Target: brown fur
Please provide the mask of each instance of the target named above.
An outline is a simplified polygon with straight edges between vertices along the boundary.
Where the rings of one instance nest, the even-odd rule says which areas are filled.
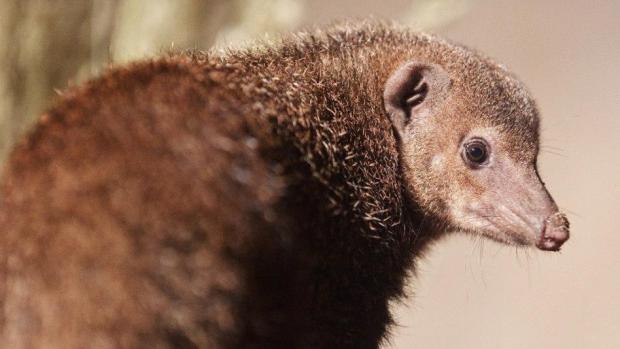
[[[0,341],[2,347],[90,348],[143,347],[260,348],[377,348],[391,322],[387,303],[402,295],[403,283],[415,257],[445,226],[440,207],[445,205],[433,190],[452,188],[427,172],[399,166],[400,148],[382,103],[383,86],[390,73],[409,58],[440,64],[455,77],[454,85],[477,101],[452,100],[449,107],[476,119],[478,124],[500,125],[530,141],[537,138],[537,120],[532,102],[519,84],[497,65],[471,51],[431,36],[376,23],[365,23],[294,35],[281,42],[225,54],[186,53],[112,69],[97,79],[64,94],[13,153],[6,168],[2,198],[0,252]],[[429,160],[434,143],[414,149],[418,158]],[[460,127],[451,122],[447,136]]]

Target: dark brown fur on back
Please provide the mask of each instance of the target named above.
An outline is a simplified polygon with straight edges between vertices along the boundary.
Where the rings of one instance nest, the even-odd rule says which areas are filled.
[[[406,195],[400,172],[397,142],[383,108],[382,93],[387,75],[412,54],[446,65],[488,64],[482,59],[472,60],[469,53],[435,38],[377,24],[338,27],[325,32],[303,33],[279,43],[223,55],[187,53],[113,69],[94,81],[66,93],[15,150],[6,168],[2,197],[0,251],[0,341],[3,347],[193,347],[216,348],[377,348],[390,322],[388,302],[401,295],[403,283],[414,257],[435,234],[434,222],[426,221]]]

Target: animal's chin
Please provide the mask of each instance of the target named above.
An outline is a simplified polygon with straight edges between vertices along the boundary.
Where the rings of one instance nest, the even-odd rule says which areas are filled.
[[[510,245],[523,246],[534,246],[533,242],[519,234],[510,232],[504,232],[500,235],[502,238],[500,242],[503,242]]]
[[[465,229],[464,231],[469,234],[477,236],[484,236],[484,237],[494,241],[505,245],[525,247],[531,247],[535,246],[535,241],[518,233],[507,230],[499,231],[494,231],[474,229]]]
[[[489,239],[506,245],[524,247],[535,247],[542,251],[559,251],[563,241],[558,242],[551,233],[542,234],[536,237],[533,233],[532,236],[525,236],[520,233],[513,232],[509,230],[499,231],[471,229],[460,229],[469,234],[477,236],[483,236]],[[561,234],[569,234],[562,231]],[[549,237],[546,235],[552,235]]]

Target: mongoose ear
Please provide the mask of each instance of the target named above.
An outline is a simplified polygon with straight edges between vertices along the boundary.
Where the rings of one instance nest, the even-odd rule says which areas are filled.
[[[412,119],[425,117],[431,114],[445,99],[448,94],[451,82],[449,75],[440,65],[414,62],[409,62],[398,68],[390,77],[386,83],[384,91],[384,103],[386,111],[390,118],[394,127],[402,139],[406,127]]]

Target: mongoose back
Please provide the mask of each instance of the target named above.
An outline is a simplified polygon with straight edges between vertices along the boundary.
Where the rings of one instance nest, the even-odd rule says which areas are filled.
[[[364,21],[304,32],[244,50],[221,53],[183,52],[111,69],[98,78],[65,92],[14,150],[5,166],[0,209],[0,347],[10,348],[377,348],[386,337],[392,322],[387,303],[403,295],[403,283],[428,244],[451,230],[480,235],[509,244],[557,250],[568,237],[568,223],[544,187],[536,168],[540,119],[534,102],[522,84],[502,66],[465,47],[389,24]]]

